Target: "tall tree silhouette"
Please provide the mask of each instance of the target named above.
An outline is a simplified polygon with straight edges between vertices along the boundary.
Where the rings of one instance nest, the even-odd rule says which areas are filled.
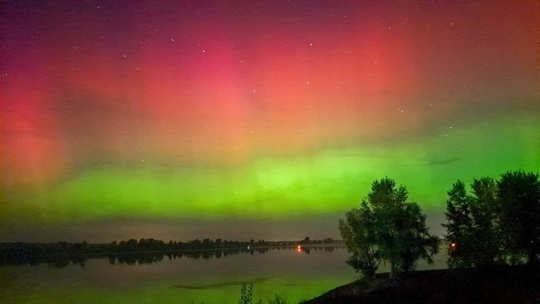
[[[501,175],[501,179],[497,182],[500,219],[501,227],[504,232],[504,237],[506,245],[509,249],[522,252],[527,255],[529,264],[537,263],[536,259],[536,255],[540,253],[540,183],[538,174],[532,173],[525,173],[521,171],[515,171],[513,172],[507,172]]]
[[[494,180],[490,178],[483,178],[478,180],[475,179],[471,185],[472,191],[472,195],[467,194],[466,187],[464,183],[458,180],[448,192],[447,207],[445,214],[447,219],[447,223],[442,225],[447,228],[446,238],[450,244],[448,253],[449,257],[448,262],[449,267],[453,268],[458,267],[466,267],[487,266],[493,264],[498,256],[501,243],[498,233],[499,229],[496,225],[496,184]]]
[[[416,260],[423,258],[432,263],[431,256],[438,251],[438,239],[434,236],[430,235],[425,224],[426,216],[422,214],[421,208],[415,203],[407,203],[408,193],[404,186],[396,187],[395,181],[387,177],[380,180],[375,180],[372,184],[371,191],[363,201],[358,209],[353,209],[346,213],[346,219],[339,222],[339,229],[348,249],[353,254],[348,263],[368,277],[374,274],[380,261],[386,261],[390,264],[392,273],[405,272],[414,269]]]

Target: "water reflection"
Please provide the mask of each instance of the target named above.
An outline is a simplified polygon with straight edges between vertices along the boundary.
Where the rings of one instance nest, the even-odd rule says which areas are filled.
[[[129,252],[98,254],[84,254],[29,256],[24,255],[16,256],[12,256],[8,259],[3,259],[0,266],[15,265],[25,265],[36,266],[40,264],[45,264],[51,267],[63,268],[71,264],[85,267],[88,259],[99,258],[106,258],[111,265],[119,264],[122,265],[138,265],[158,263],[166,259],[170,261],[183,258],[192,259],[201,259],[205,260],[226,258],[228,256],[241,254],[258,255],[262,255],[272,250],[296,250],[298,254],[309,254],[313,251],[333,252],[338,246],[287,246],[285,247],[272,247],[233,249],[199,250],[169,251],[137,252]]]
[[[248,251],[247,247],[235,250],[168,251],[124,254],[118,253],[107,253],[100,256],[85,256],[81,259],[64,259],[50,260],[51,264],[41,263],[35,267],[25,266],[10,266],[0,267],[0,298],[2,303],[106,303],[237,303],[243,282],[254,284],[254,304],[261,298],[265,304],[278,293],[286,296],[288,303],[296,303],[302,299],[311,298],[337,286],[351,282],[355,278],[353,269],[345,263],[348,253],[344,247],[337,247],[330,253],[323,248],[310,248],[308,255],[305,251],[296,252],[296,246],[273,248],[264,248],[252,247]]]
[[[328,290],[351,282],[357,278],[353,270],[346,262],[349,255],[344,246],[311,246],[302,244],[299,251],[297,245],[272,248],[247,247],[236,250],[188,250],[121,253],[117,252],[98,255],[84,255],[78,258],[73,256],[68,259],[49,259],[50,264],[42,263],[36,267],[0,267],[0,302],[13,303],[80,303],[82,298],[87,303],[216,303],[234,303],[238,301],[242,283],[252,283],[254,287],[254,304],[261,298],[265,304],[278,293],[285,296],[288,303],[295,303],[319,295]],[[445,257],[435,257],[436,265],[427,265],[419,260],[418,269],[432,269],[444,267]],[[387,267],[381,267],[380,272],[388,271]]]

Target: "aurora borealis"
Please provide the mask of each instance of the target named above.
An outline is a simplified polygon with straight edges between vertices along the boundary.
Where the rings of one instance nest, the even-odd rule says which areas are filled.
[[[468,183],[473,177],[494,176],[509,170],[540,171],[540,4],[536,1],[476,1],[469,3],[450,1],[372,1],[62,1],[3,1],[0,5],[0,90],[0,240],[80,240],[108,241],[132,237],[180,238],[213,237],[284,239],[338,236],[337,219],[366,195],[373,180],[388,176],[407,187],[410,199],[424,208],[435,231],[440,230],[447,191],[458,178]]]

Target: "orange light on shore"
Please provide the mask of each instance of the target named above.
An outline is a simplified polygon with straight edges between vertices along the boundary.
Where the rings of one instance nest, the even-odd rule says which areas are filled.
[[[302,248],[299,244],[296,249],[297,252],[301,252],[302,250]]]
[[[450,246],[452,251],[454,251],[456,248],[456,243],[451,243]]]

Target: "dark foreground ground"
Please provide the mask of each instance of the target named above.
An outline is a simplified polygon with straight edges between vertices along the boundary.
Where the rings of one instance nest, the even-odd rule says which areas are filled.
[[[337,288],[306,302],[310,304],[327,303],[472,303],[540,303],[540,269],[521,266],[510,266],[485,269],[437,270],[419,271],[401,275],[390,279],[387,274],[379,274],[372,283],[360,281],[354,282]]]

